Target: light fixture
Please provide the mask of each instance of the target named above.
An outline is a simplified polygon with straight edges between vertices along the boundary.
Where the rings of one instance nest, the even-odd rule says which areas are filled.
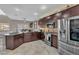
[[[45,18],[49,19],[52,17],[49,16]]]
[[[64,14],[63,17],[65,18],[69,17],[69,14]]]
[[[48,7],[46,5],[42,5],[40,8],[42,10],[44,10]]]
[[[36,16],[39,14],[36,12],[33,14]]]
[[[14,7],[15,11],[20,11],[20,9],[19,8],[15,8]]]
[[[0,9],[0,15],[6,15],[3,10]]]

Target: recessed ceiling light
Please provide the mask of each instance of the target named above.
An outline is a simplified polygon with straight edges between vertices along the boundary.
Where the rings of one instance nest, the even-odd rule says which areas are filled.
[[[20,9],[19,8],[15,8],[16,11],[20,11]]]
[[[42,5],[40,8],[42,10],[44,10],[48,7],[46,5]]]
[[[36,16],[39,14],[36,12],[33,14]]]
[[[50,19],[52,17],[48,16],[47,19]]]

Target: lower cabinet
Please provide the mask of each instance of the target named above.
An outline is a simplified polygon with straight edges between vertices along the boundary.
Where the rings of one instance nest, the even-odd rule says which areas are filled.
[[[24,33],[24,43],[29,42],[32,40],[31,35],[32,37],[32,33]]]
[[[45,36],[43,32],[42,33],[41,31],[39,36],[40,40],[43,40],[44,42]]]
[[[42,32],[29,32],[27,33],[18,34],[14,35],[10,35],[6,36],[6,49],[11,49],[11,50],[16,48],[22,44],[25,43],[34,41],[39,40],[40,40],[44,37],[40,37],[42,36],[41,33]],[[43,34],[43,36],[44,36],[44,35]]]
[[[51,43],[51,47],[52,46],[56,48],[58,48],[58,42],[57,35],[52,35]]]
[[[38,40],[40,39],[40,35],[39,37],[40,33],[41,32],[33,32],[32,35],[32,39],[33,41]]]
[[[24,38],[23,34],[17,34],[19,35],[14,35],[6,36],[6,49],[11,49],[12,50],[16,48],[22,44],[23,44],[24,40],[23,40]]]
[[[17,40],[16,38],[14,41],[14,48],[16,48],[22,44],[23,44],[23,39],[21,38]]]
[[[24,33],[24,42],[30,42],[35,41],[41,39],[40,36],[40,32],[33,32],[29,33]]]

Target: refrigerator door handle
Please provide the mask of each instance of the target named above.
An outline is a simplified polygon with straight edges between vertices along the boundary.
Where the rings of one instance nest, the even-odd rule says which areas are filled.
[[[66,30],[64,30],[63,32],[65,35]]]
[[[61,30],[60,33],[61,34],[62,34]]]
[[[60,33],[64,33],[65,35],[66,30],[62,30],[61,32],[60,30]]]

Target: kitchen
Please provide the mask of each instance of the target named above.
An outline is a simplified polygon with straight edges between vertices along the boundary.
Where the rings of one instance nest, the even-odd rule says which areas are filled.
[[[42,17],[38,20],[32,20],[31,16],[29,17],[28,15],[28,19],[29,18],[33,21],[29,21],[29,20],[25,18],[26,16],[23,11],[16,8],[14,9],[18,12],[15,14],[14,15],[14,16],[8,14],[8,16],[4,15],[0,15],[0,23],[1,21],[0,26],[1,28],[0,28],[0,32],[2,36],[0,37],[4,38],[4,42],[2,43],[3,40],[0,42],[5,46],[1,46],[1,48],[4,48],[0,50],[2,54],[6,54],[4,53],[2,52],[8,50],[12,51],[17,49],[23,45],[29,43],[36,42],[34,41],[39,41],[39,40],[43,42],[45,42],[43,43],[49,47],[48,49],[50,50],[50,48],[53,49],[49,52],[51,52],[54,48],[57,54],[78,54],[79,54],[79,53],[78,53],[75,51],[78,47],[77,48],[78,44],[78,42],[75,44],[75,41],[73,41],[69,40],[68,31],[69,27],[66,26],[70,26],[68,24],[68,20],[64,20],[66,19],[70,19],[69,18],[74,16],[74,20],[76,15],[77,16],[79,15],[78,11],[79,9],[79,5],[73,5],[75,4],[71,5],[73,4],[69,5],[66,4],[62,5],[60,3],[59,7],[58,5],[53,5],[61,8],[59,9],[58,7],[58,9],[54,7],[55,11],[53,12],[55,13],[51,12],[48,14]],[[36,16],[36,18],[33,17],[33,19],[37,19],[39,18],[38,13],[37,14],[35,11],[34,16]],[[4,8],[2,8],[6,6],[5,5],[4,5],[0,6],[6,13],[7,13],[12,10],[10,10],[6,12]],[[53,4],[52,6],[52,4],[47,6],[49,6],[49,9],[51,9],[50,12],[52,9]],[[46,9],[45,5],[42,6],[44,7],[41,7],[44,12],[44,9]],[[78,23],[75,25],[75,24],[73,21],[71,25],[73,25],[75,26],[78,25]],[[21,6],[15,5],[19,7],[20,9],[20,7],[23,8],[21,7],[25,5],[19,5]],[[14,8],[13,4],[12,6],[8,5],[7,6],[11,7],[13,6]],[[22,16],[19,14],[22,14],[22,11],[23,13],[23,15]],[[22,19],[23,20],[15,20],[17,19]],[[28,8],[29,11],[32,8]],[[27,5],[24,7],[28,6],[27,7],[31,5]],[[35,8],[36,5],[32,6]],[[72,49],[72,47],[74,50],[68,50],[71,49]],[[44,13],[45,13],[48,11],[46,10]],[[38,4],[37,8],[39,6]],[[72,29],[71,29],[72,31],[74,30]],[[37,42],[36,46],[38,44]],[[73,46],[74,45],[76,45],[77,46]],[[77,47],[75,49],[74,47]],[[21,18],[18,17],[23,17]],[[24,11],[26,11],[25,9]],[[19,13],[20,11],[21,13]],[[32,13],[31,11],[30,13]],[[71,19],[73,19],[72,17]],[[73,38],[72,40],[74,40]],[[43,52],[42,50],[41,52]],[[74,51],[73,53],[72,51]],[[7,11],[7,8],[6,9]],[[64,51],[65,50],[67,51]]]

